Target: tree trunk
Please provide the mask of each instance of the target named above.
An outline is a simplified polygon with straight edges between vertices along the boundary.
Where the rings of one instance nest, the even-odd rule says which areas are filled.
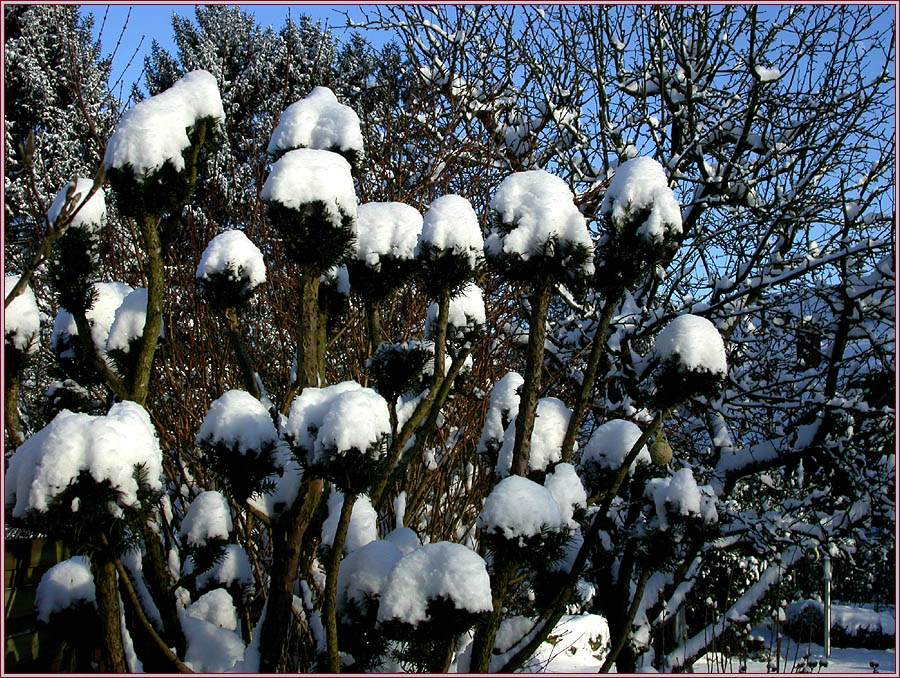
[[[312,271],[306,271],[303,275],[297,357],[297,380],[296,384],[302,388],[308,386],[319,386],[319,359],[320,353],[318,349],[319,337],[318,323],[319,319],[318,296],[318,291],[320,284],[320,277]]]
[[[327,671],[333,673],[340,673],[340,655],[338,647],[338,639],[336,611],[337,581],[341,559],[352,514],[352,510],[357,498],[356,494],[346,494],[344,498],[339,520],[329,556],[327,571],[322,613],[326,636],[327,662]]]
[[[543,365],[544,345],[546,337],[546,319],[552,288],[551,281],[544,279],[536,285],[531,296],[531,307],[530,328],[523,388],[516,424],[515,438],[511,474],[523,476],[527,476],[529,465],[531,438],[534,425],[538,396],[540,392]]]
[[[18,402],[19,374],[14,372],[13,370],[7,369],[5,377],[5,395],[4,406],[5,428],[8,437],[9,449],[13,449],[23,443],[25,439],[21,429],[21,423],[18,410]],[[7,368],[10,366],[7,361]]]
[[[273,554],[267,611],[260,630],[260,673],[273,673],[277,671],[281,660],[285,641],[292,618],[293,591],[297,579],[303,538],[320,500],[324,483],[321,479],[304,480],[294,505],[277,521],[272,530]]]
[[[469,673],[489,673],[495,639],[501,620],[505,596],[511,580],[517,568],[517,563],[510,559],[499,555],[496,564],[496,569],[491,578],[491,587],[493,603],[493,610],[479,621],[475,628]]]
[[[104,673],[127,673],[128,669],[123,645],[116,569],[114,560],[101,551],[92,558],[91,567],[94,583],[100,630],[100,671]]]
[[[130,390],[130,400],[145,406],[149,391],[149,385],[153,362],[162,324],[162,310],[165,281],[162,248],[157,219],[145,216],[140,219],[141,230],[148,257],[147,268],[147,302],[145,322],[143,332]]]

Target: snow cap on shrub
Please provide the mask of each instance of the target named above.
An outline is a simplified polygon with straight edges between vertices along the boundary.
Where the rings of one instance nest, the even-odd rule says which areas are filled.
[[[603,469],[616,470],[620,468],[629,452],[642,435],[641,429],[635,424],[629,421],[617,419],[609,421],[596,428],[582,451],[581,460],[581,466],[586,467],[592,464]],[[650,465],[651,461],[648,449],[644,445],[629,469],[629,474],[633,473],[635,466],[640,464]]]
[[[182,523],[180,531],[181,537],[188,546],[195,547],[205,547],[210,540],[219,541],[226,541],[233,528],[231,515],[228,503],[224,496],[217,491],[209,490],[201,493],[192,500]]]
[[[671,234],[680,234],[682,230],[681,210],[668,183],[664,170],[656,160],[646,157],[636,157],[624,163],[617,168],[601,204],[600,213],[609,215],[617,229],[622,230],[635,216],[646,212],[645,221],[637,227],[636,232],[638,236],[651,243],[661,243]]]
[[[35,595],[35,606],[38,620],[47,623],[53,614],[68,609],[80,601],[96,606],[95,588],[89,559],[85,556],[75,556],[53,566],[42,576]]]
[[[486,323],[486,314],[482,289],[474,283],[470,283],[465,286],[460,294],[451,298],[448,311],[448,338],[452,339],[457,338],[463,340],[468,336],[478,332]],[[439,310],[438,302],[433,302],[428,306],[425,329],[426,338],[432,338]]]
[[[206,414],[196,437],[197,443],[206,442],[213,444],[221,444],[242,454],[257,451],[276,442],[278,436],[268,410],[261,402],[245,391],[232,390],[227,392],[213,402]]]
[[[71,220],[70,227],[83,229],[94,232],[106,225],[107,217],[107,210],[104,191],[102,187],[98,187],[97,191],[86,201],[85,200],[93,187],[93,179],[78,178],[74,181],[69,183],[57,194],[47,214],[48,221],[55,226],[61,212],[67,201],[69,191],[72,190],[73,204],[73,209],[80,207]]]
[[[120,351],[126,354],[130,352],[132,342],[143,335],[146,318],[146,312],[148,297],[147,289],[139,288],[128,293],[116,310],[113,322],[110,327],[106,348],[107,352]],[[164,328],[161,323],[159,337],[164,336]]]
[[[378,538],[377,523],[377,515],[367,496],[359,495],[354,503],[344,547],[344,554],[352,553]],[[344,494],[335,489],[328,497],[328,517],[322,525],[322,535],[321,544],[329,546],[333,544],[344,500]]]
[[[388,541],[374,540],[347,555],[342,561],[338,577],[336,606],[338,614],[347,620],[351,602],[365,613],[372,601],[376,604],[386,584],[391,571],[404,554],[397,546]]]
[[[562,514],[560,506],[549,489],[524,477],[518,476],[509,476],[498,483],[485,500],[484,506],[477,520],[477,526],[489,532],[498,534],[511,541],[520,541],[526,538],[539,536],[545,532],[562,532],[568,525]]]
[[[94,296],[94,304],[85,314],[91,329],[93,343],[102,356],[106,354],[109,333],[115,319],[117,310],[125,299],[133,290],[129,285],[117,282],[93,284]],[[67,346],[69,340],[78,334],[74,319],[67,310],[61,307],[54,321],[50,342],[51,348],[63,357],[75,357],[73,349]]]
[[[10,459],[5,484],[5,505],[12,508],[12,516],[23,519],[29,511],[46,512],[53,499],[77,480],[81,472],[86,472],[98,483],[108,482],[118,492],[115,504],[109,506],[110,515],[119,516],[121,508],[138,505],[138,483],[134,476],[135,466],[142,465],[145,471],[145,480],[150,489],[161,491],[162,456],[156,434],[146,410],[135,402],[117,402],[104,417],[79,414],[65,410],[19,447]]]
[[[485,562],[478,554],[462,545],[449,542],[435,542],[413,551],[399,560],[392,570],[382,593],[378,614],[378,622],[398,621],[406,625],[415,626],[422,622],[431,621],[427,610],[429,602],[441,600],[449,601],[458,610],[475,614],[492,611],[490,581]]]
[[[653,348],[653,355],[663,362],[670,361],[682,372],[705,372],[723,376],[727,373],[726,355],[722,338],[715,326],[711,321],[699,316],[687,314],[673,319],[657,336]]]
[[[424,217],[424,221],[417,249],[417,256],[434,257],[449,253],[465,258],[473,271],[477,267],[483,255],[484,243],[477,216],[470,202],[461,196],[453,194],[448,194],[435,199],[430,205]]]
[[[558,399],[551,396],[538,400],[531,440],[531,449],[529,459],[529,471],[546,470],[550,464],[560,461],[562,452],[562,445],[572,412]],[[516,421],[512,420],[506,430],[498,455],[496,470],[499,475],[504,476],[508,475],[511,469],[515,435]]]
[[[266,269],[261,252],[241,230],[228,230],[214,237],[208,244],[197,267],[195,275],[205,293],[209,294],[218,284],[225,287],[221,292],[227,299],[219,300],[227,303],[232,300],[239,302],[249,297],[253,290],[266,281]]]
[[[26,285],[22,293],[10,302],[4,312],[4,324],[5,342],[24,354],[32,354],[37,348],[37,340],[40,328],[40,317],[35,297],[31,287]],[[13,289],[20,279],[19,275],[5,275],[4,297]]]
[[[423,217],[414,207],[400,202],[373,202],[360,205],[357,212],[357,231],[356,258],[367,266],[377,271],[381,269],[382,258],[390,258],[401,260],[410,260],[414,257],[417,240],[422,230]]]
[[[215,78],[208,71],[198,70],[187,74],[168,89],[136,104],[124,113],[107,145],[104,160],[105,167],[123,169],[130,165],[136,180],[142,181],[145,176],[161,168],[166,163],[170,163],[178,172],[186,167],[181,153],[191,145],[186,131],[203,118],[211,117],[218,122],[223,122],[225,117],[221,98]]]
[[[363,156],[363,141],[358,114],[350,107],[339,103],[332,89],[320,86],[315,88],[304,98],[290,105],[281,115],[267,149],[268,154],[276,156],[284,152],[299,148],[305,148],[341,152]]]

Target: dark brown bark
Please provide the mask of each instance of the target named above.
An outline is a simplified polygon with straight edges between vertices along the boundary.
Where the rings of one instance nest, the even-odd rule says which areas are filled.
[[[92,557],[91,568],[94,581],[96,600],[100,629],[100,671],[106,673],[127,673],[128,669],[123,645],[116,568],[114,559],[100,551]]]
[[[491,576],[491,588],[493,604],[492,612],[481,619],[475,628],[469,673],[486,673],[490,670],[490,666],[495,639],[501,621],[505,596],[517,567],[517,563],[508,558],[498,556],[494,571]]]
[[[546,336],[546,319],[552,288],[551,282],[545,279],[536,284],[530,299],[531,304],[530,328],[523,388],[516,422],[515,439],[511,471],[513,475],[527,476],[529,466],[530,450],[538,397],[540,393],[543,364],[544,347]]]
[[[245,390],[259,400],[261,394],[257,381],[253,363],[241,334],[241,327],[235,309],[230,307],[224,310],[227,332],[229,339],[238,361]]]

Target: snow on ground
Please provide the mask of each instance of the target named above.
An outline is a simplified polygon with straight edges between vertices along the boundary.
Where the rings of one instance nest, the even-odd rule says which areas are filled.
[[[896,650],[878,650],[858,648],[841,648],[833,647],[827,666],[819,665],[825,658],[824,647],[814,643],[803,643],[799,645],[785,636],[783,641],[779,673],[796,673],[807,669],[812,662],[818,664],[810,670],[815,673],[843,674],[854,673],[874,673],[870,662],[878,662],[877,671],[884,674],[896,674]],[[693,668],[694,673],[739,673],[741,664],[737,657],[724,658],[718,653],[708,653],[695,662]],[[762,628],[753,629],[753,634],[760,636],[767,640],[765,654],[747,662],[747,673],[774,673],[774,667],[767,671],[767,664],[774,665],[776,657],[775,646],[771,641],[772,631]]]

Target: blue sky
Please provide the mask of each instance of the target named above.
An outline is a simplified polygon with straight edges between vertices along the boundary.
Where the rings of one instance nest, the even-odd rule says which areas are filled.
[[[122,78],[125,96],[130,91],[131,83],[140,79],[144,58],[149,52],[153,39],[174,53],[175,49],[172,37],[171,18],[173,14],[193,19],[195,3],[185,4],[119,4],[115,5],[97,4],[86,4],[81,6],[83,14],[94,14],[94,36],[100,37],[104,55],[112,54],[121,33],[122,38],[113,62],[111,84]],[[364,4],[319,3],[315,4],[243,4],[238,6],[255,15],[259,24],[264,27],[271,26],[277,28],[283,25],[289,13],[294,20],[302,13],[331,27],[338,40],[343,42],[348,34],[345,25],[344,11],[355,21],[363,21]],[[376,45],[382,42],[375,32],[368,32],[367,38]],[[108,8],[106,23],[100,34],[104,14]],[[131,14],[126,25],[129,9]]]

